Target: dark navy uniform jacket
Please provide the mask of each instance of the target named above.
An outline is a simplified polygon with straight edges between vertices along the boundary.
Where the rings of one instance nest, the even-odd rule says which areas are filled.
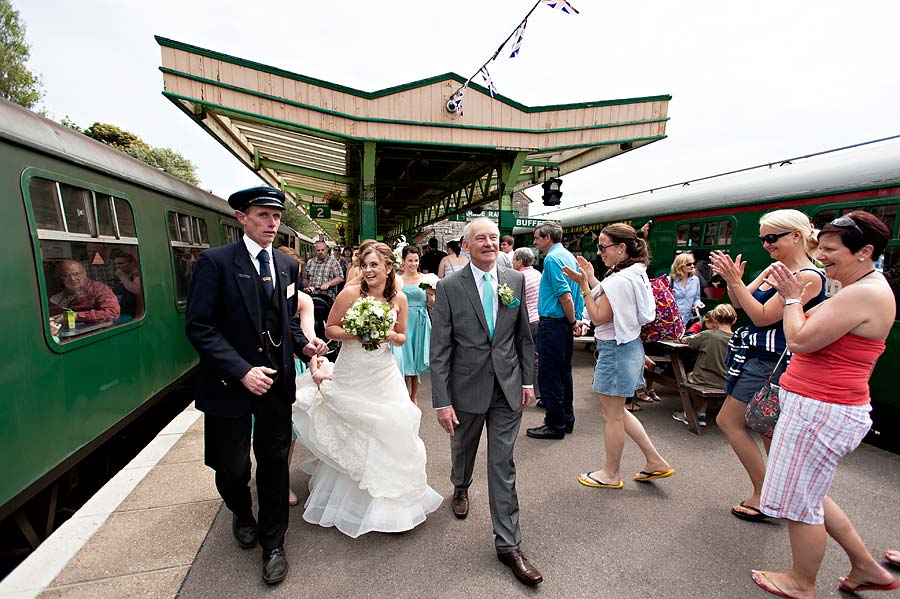
[[[186,335],[201,357],[196,402],[197,409],[214,416],[237,417],[247,413],[255,396],[239,381],[253,366],[270,366],[266,346],[270,342],[264,332],[257,283],[258,275],[242,239],[234,243],[204,251],[200,255],[191,275],[186,315]],[[294,353],[306,361],[310,360],[301,352],[308,341],[301,331],[297,314],[297,285],[299,265],[294,259],[278,251],[271,251],[277,281],[276,293],[280,294],[282,332],[271,332],[276,343],[281,338],[281,365],[273,366],[278,372],[277,388],[283,389],[283,400],[291,404],[295,398],[295,369],[293,357]],[[287,297],[288,287],[293,290],[292,297]]]

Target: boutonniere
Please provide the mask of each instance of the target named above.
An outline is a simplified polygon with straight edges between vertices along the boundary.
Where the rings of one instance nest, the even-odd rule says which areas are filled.
[[[520,305],[520,301],[515,295],[512,289],[507,284],[500,284],[497,291],[500,299],[507,308],[515,308]]]

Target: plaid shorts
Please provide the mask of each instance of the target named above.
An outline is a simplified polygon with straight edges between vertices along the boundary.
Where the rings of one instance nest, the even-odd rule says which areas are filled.
[[[815,525],[824,523],[823,502],[832,483],[838,461],[857,447],[871,427],[870,404],[849,406],[824,402],[788,391],[782,388],[780,392],[781,413],[774,431],[761,498],[761,511],[770,516]]]

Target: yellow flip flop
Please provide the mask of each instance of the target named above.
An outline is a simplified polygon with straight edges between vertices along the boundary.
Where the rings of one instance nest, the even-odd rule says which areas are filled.
[[[603,482],[591,476],[594,472],[588,472],[579,475],[578,482],[583,485],[594,488],[623,489],[624,485],[624,482],[620,480],[618,484],[612,484]]]
[[[641,482],[670,477],[675,473],[675,468],[670,468],[666,470],[649,472],[645,471],[641,471],[635,475],[634,480]]]

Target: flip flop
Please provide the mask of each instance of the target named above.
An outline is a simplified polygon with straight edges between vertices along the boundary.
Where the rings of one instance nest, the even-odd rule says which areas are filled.
[[[626,404],[625,409],[632,413],[639,412],[643,411],[643,407],[642,409],[637,403],[632,403],[630,404]]]
[[[891,583],[882,585],[878,584],[860,583],[848,577],[840,577],[839,590],[847,592],[872,591],[888,591],[900,588],[900,580],[895,580]],[[846,585],[847,582],[856,585],[852,587]]]
[[[588,472],[579,475],[578,482],[583,485],[594,488],[623,489],[624,485],[624,482],[620,480],[618,484],[612,484],[603,482],[591,476],[594,472]]]
[[[736,509],[732,506],[731,513],[736,517],[743,520],[753,522],[761,522],[769,519],[770,517],[754,506],[747,505],[743,500],[739,505],[739,506],[751,511],[754,513],[749,514]]]
[[[795,598],[787,594],[776,585],[769,576],[769,572],[752,570],[751,573],[754,583],[763,590],[773,595],[787,599],[793,599]],[[759,576],[760,580],[756,577]]]
[[[665,478],[672,476],[675,472],[675,468],[670,468],[666,470],[649,472],[645,471],[641,471],[636,475],[634,476],[634,480],[640,482],[650,481],[651,480]]]

